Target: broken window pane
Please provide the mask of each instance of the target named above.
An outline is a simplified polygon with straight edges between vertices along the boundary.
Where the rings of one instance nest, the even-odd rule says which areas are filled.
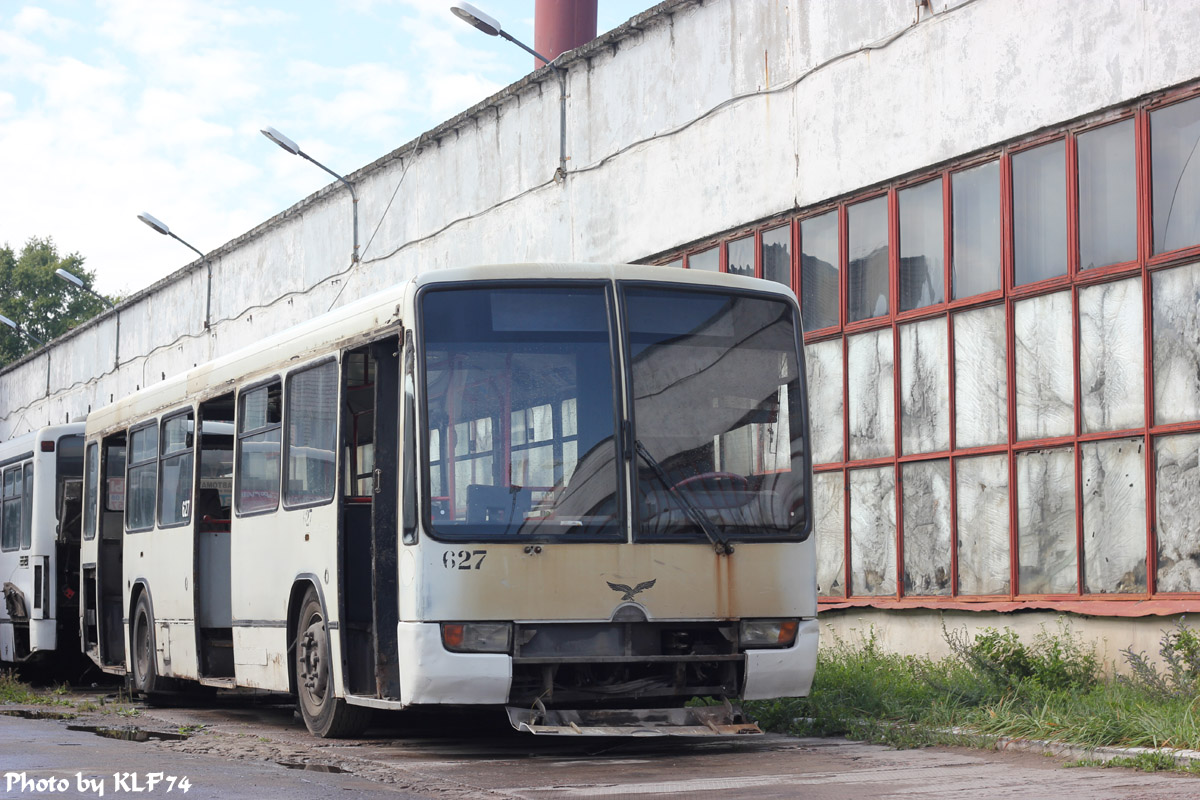
[[[1155,459],[1157,562],[1156,589],[1160,592],[1200,592],[1200,434],[1189,434],[1158,437],[1155,443]]]
[[[1194,264],[1153,273],[1153,337],[1155,421],[1159,424],[1200,420],[1200,318],[1196,310],[1200,302],[1200,265]]]
[[[1012,159],[1013,180],[1014,282],[1018,286],[1067,274],[1065,141],[1060,140],[1015,154]]]
[[[1144,421],[1144,368],[1141,277],[1081,288],[1079,294],[1080,332],[1080,370],[1083,428],[1086,433],[1141,427]]]
[[[1000,444],[1008,440],[1007,371],[1005,315],[1003,306],[992,306],[954,314],[956,447],[963,448]]]
[[[903,453],[924,453],[949,450],[949,382],[946,320],[942,317],[900,326],[901,433]]]
[[[844,573],[845,557],[844,524],[844,508],[845,498],[843,472],[839,471],[813,473],[814,534],[816,538],[817,582],[819,596],[845,597]]]
[[[850,458],[856,460],[890,456],[894,454],[894,357],[891,328],[850,336],[848,342],[848,383]]]
[[[850,472],[850,494],[851,594],[858,596],[894,595],[896,591],[896,574],[895,542],[896,532],[895,501],[895,473],[891,466],[882,468],[854,470]]]
[[[1126,120],[1080,134],[1078,140],[1080,253],[1082,270],[1134,260],[1136,256],[1136,176],[1133,120]]]
[[[904,541],[904,594],[917,596],[950,595],[951,586],[950,468],[948,460],[939,460],[907,463],[902,466]]]
[[[801,284],[800,291],[804,331],[816,330],[837,325],[839,321],[839,228],[837,211],[831,211],[821,215],[801,221]]]
[[[953,297],[957,299],[999,290],[1001,273],[1001,236],[999,162],[994,161],[956,173],[952,177],[952,285]]]
[[[805,355],[810,416],[810,435],[814,464],[840,462],[843,458],[843,393],[842,340],[839,338],[806,345]]]
[[[1076,547],[1074,454],[1070,448],[1021,453],[1017,455],[1018,564],[1019,592],[1024,595],[1073,593],[1077,591],[1077,558]]]
[[[1138,438],[1081,443],[1083,492],[1083,524],[1084,591],[1090,593],[1140,593],[1146,591],[1146,525],[1145,470],[1142,439]]]
[[[898,193],[900,230],[899,303],[902,312],[943,302],[944,296],[944,223],[942,182],[939,178],[920,185],[902,190]]]
[[[755,271],[754,235],[728,242],[727,248],[727,273],[755,277]]]
[[[1069,292],[1059,292],[1015,303],[1017,433],[1019,439],[1024,440],[1070,435],[1074,432],[1073,383],[1072,306]]]
[[[889,271],[888,204],[886,195],[848,207],[849,264],[848,305],[849,321],[856,321],[884,315],[889,312]]]
[[[1200,160],[1194,157],[1200,142],[1200,97],[1154,111],[1150,115],[1152,175],[1152,210],[1154,234],[1154,250],[1155,254],[1186,247],[1200,243]]]
[[[1010,591],[1010,558],[1008,460],[1006,455],[957,459],[955,466],[957,489],[958,571],[959,595],[1007,595]]]
[[[785,225],[780,227],[762,232],[762,252],[763,278],[791,287],[791,225]]]

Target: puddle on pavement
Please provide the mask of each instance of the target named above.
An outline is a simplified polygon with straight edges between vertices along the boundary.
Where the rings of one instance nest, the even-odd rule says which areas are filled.
[[[137,742],[145,742],[153,740],[168,741],[184,740],[188,738],[185,734],[150,731],[134,728],[113,728],[101,726],[69,725],[67,730],[87,732],[106,738]]]
[[[345,769],[336,766],[319,764],[278,761],[277,764],[288,769],[327,773],[347,773]]]
[[[0,715],[28,719],[46,719],[57,720],[74,719],[77,715],[71,713],[35,710],[19,709],[5,710],[0,710]]]

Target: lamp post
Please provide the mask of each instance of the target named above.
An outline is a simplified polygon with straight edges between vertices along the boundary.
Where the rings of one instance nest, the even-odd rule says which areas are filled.
[[[488,36],[498,36],[516,45],[555,70],[560,82],[560,161],[555,180],[564,180],[567,173],[567,160],[565,144],[566,128],[566,70],[553,63],[553,59],[548,59],[504,31],[499,21],[466,2],[456,2],[451,4],[450,11],[457,17]]]
[[[352,199],[353,221],[353,240],[352,265],[359,262],[358,215],[357,210],[358,200],[354,185],[344,177],[316,160],[306,153],[291,139],[274,128],[269,126],[260,131],[264,136],[289,153],[304,158],[335,178],[349,189]]]
[[[42,346],[45,346],[45,342],[28,331],[19,326],[16,322],[5,316],[0,315],[0,323],[9,326],[20,335],[25,337],[33,341]]]
[[[198,254],[205,263],[207,270],[207,282],[206,305],[204,328],[209,330],[210,324],[212,285],[212,268],[211,261],[199,250],[170,231],[168,226],[147,212],[137,214],[137,218],[157,233],[169,236]]]
[[[112,310],[116,311],[116,329],[114,360],[114,369],[119,368],[120,319],[120,312],[116,310],[116,306],[111,301],[87,287],[79,277],[61,268],[54,272],[58,277],[98,299]]]

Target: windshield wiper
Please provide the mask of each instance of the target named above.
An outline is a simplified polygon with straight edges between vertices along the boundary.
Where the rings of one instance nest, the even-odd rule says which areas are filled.
[[[732,554],[734,548],[721,534],[702,511],[689,499],[673,485],[662,467],[639,440],[635,439],[634,446],[637,453],[651,468],[670,496],[675,497],[684,513],[691,522],[700,528],[713,545],[716,552],[722,555]]]

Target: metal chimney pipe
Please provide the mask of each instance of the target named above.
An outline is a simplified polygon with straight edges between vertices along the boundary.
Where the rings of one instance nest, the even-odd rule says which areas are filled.
[[[562,53],[580,46],[595,38],[597,31],[597,12],[598,0],[535,0],[535,50],[551,60],[558,57]],[[539,60],[535,59],[535,69],[545,65]]]

